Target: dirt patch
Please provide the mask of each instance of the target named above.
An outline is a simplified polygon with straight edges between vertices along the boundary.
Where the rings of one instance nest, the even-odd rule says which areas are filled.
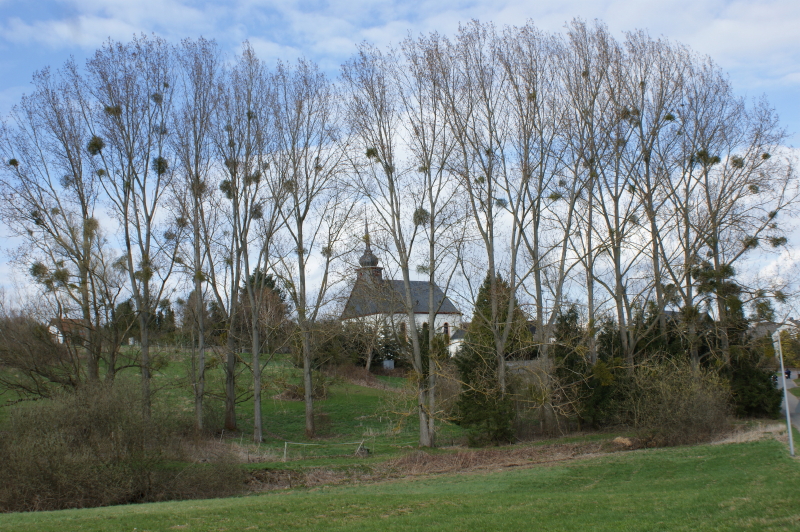
[[[380,481],[389,477],[379,470],[360,467],[331,469],[323,468],[311,468],[303,471],[293,470],[271,469],[257,470],[249,472],[246,482],[248,490],[258,492],[296,488],[305,488],[323,485],[332,485]]]
[[[391,391],[397,389],[388,385],[376,377],[376,375],[404,376],[405,373],[401,370],[382,370],[374,369],[370,372],[366,372],[365,368],[351,365],[342,365],[325,369],[325,373],[329,378],[338,379],[359,386]],[[396,375],[391,373],[396,371]]]
[[[407,477],[486,470],[498,470],[556,463],[617,452],[624,452],[653,446],[651,441],[622,436],[598,442],[560,443],[540,445],[520,445],[508,448],[478,449],[455,449],[432,452],[417,450],[398,458],[377,464],[361,465],[334,469],[319,467],[300,470],[268,469],[248,472],[247,485],[248,489],[255,492],[327,485],[373,482]],[[773,438],[783,442],[787,439],[785,427],[778,423],[762,423],[730,433],[712,444],[737,443]]]
[[[431,453],[423,451],[416,451],[399,458],[375,465],[333,469],[327,468],[311,468],[304,470],[276,470],[266,469],[249,472],[247,482],[248,488],[252,491],[262,491],[336,484],[369,482],[414,476],[448,473],[466,472],[478,470],[496,470],[514,467],[522,467],[563,461],[592,456],[603,452],[603,446],[599,443],[580,443],[545,445],[498,449],[462,450],[447,453]]]
[[[404,476],[468,471],[478,469],[499,469],[562,461],[596,454],[602,452],[601,443],[575,443],[573,444],[564,444],[529,446],[510,449],[487,449],[458,451],[454,453],[432,454],[422,451],[417,451],[388,463],[388,465],[402,472]]]

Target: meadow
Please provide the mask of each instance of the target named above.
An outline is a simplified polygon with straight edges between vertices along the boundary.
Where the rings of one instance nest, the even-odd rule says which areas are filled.
[[[225,499],[163,503],[66,511],[0,515],[0,529],[19,531],[59,531],[180,530],[209,531],[235,530],[386,531],[437,530],[459,531],[496,530],[792,530],[800,527],[800,506],[795,488],[800,482],[800,464],[789,456],[784,444],[770,439],[752,442],[630,451],[546,465],[474,471],[469,473],[437,475],[355,485],[292,490]]]
[[[375,377],[365,386],[343,376],[327,375],[328,396],[316,403],[320,437],[308,441],[303,434],[303,402],[281,398],[286,388],[298,382],[299,373],[288,358],[278,358],[267,365],[263,406],[265,442],[251,443],[253,409],[242,374],[243,399],[237,410],[240,433],[212,432],[206,440],[234,452],[247,473],[246,495],[222,499],[167,502],[62,511],[0,514],[0,530],[18,531],[221,530],[389,530],[663,530],[791,530],[800,527],[800,501],[794,491],[800,482],[800,463],[789,456],[785,442],[773,432],[731,443],[655,449],[615,446],[617,433],[589,433],[486,450],[464,449],[461,428],[443,423],[439,439],[440,449],[417,451],[415,419],[401,416],[403,378]],[[169,351],[154,380],[155,402],[191,418],[192,408],[186,353]],[[212,366],[209,372],[208,420],[217,423],[221,411],[222,368]],[[361,443],[371,451],[365,457],[354,454]],[[138,379],[133,372],[119,379]]]

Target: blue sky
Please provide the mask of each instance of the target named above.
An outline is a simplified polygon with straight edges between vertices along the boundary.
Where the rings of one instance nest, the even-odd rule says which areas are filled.
[[[767,96],[790,134],[786,144],[800,148],[800,3],[796,0],[663,0],[655,3],[638,0],[569,0],[551,1],[512,0],[336,1],[314,0],[236,0],[212,2],[197,0],[0,0],[0,115],[5,115],[28,89],[33,72],[47,66],[58,68],[72,55],[82,64],[105,39],[128,41],[135,33],[155,33],[173,42],[202,36],[216,40],[230,57],[236,54],[244,40],[248,40],[265,61],[290,60],[303,56],[318,62],[329,74],[336,76],[340,64],[354,52],[356,43],[366,40],[381,46],[399,43],[405,36],[434,31],[453,36],[459,24],[474,19],[502,24],[522,24],[529,19],[545,31],[560,31],[572,18],[601,19],[619,39],[624,31],[645,29],[654,37],[663,36],[690,46],[698,53],[709,56],[729,74],[735,91],[745,97]],[[786,271],[790,266],[800,270],[800,236],[794,235],[792,248],[769,260],[762,272]],[[13,273],[6,254],[12,246],[0,243],[0,286],[6,286]]]
[[[302,55],[318,62],[332,75],[353,51],[355,43],[366,40],[382,45],[397,43],[410,33],[437,31],[451,36],[460,23],[474,18],[500,25],[522,23],[530,19],[543,30],[558,31],[572,18],[602,19],[616,35],[632,29],[646,29],[654,36],[666,36],[713,58],[730,75],[735,89],[745,97],[766,94],[792,135],[789,144],[800,145],[800,3],[795,0],[734,1],[708,0],[671,0],[655,2],[628,0],[499,1],[469,0],[409,1],[238,0],[212,2],[189,0],[0,0],[0,114],[5,114],[29,86],[32,72],[46,66],[58,67],[72,54],[80,63],[108,38],[127,42],[135,32],[155,33],[172,41],[201,36],[214,39],[233,56],[243,40],[248,39],[264,59],[293,59]]]

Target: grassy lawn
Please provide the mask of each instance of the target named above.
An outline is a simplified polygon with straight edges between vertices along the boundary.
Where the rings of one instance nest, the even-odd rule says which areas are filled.
[[[400,424],[398,415],[390,415],[388,402],[397,397],[397,392],[405,385],[405,379],[394,377],[378,377],[377,382],[385,385],[384,389],[352,385],[344,380],[325,378],[330,382],[328,397],[314,402],[318,437],[311,441],[305,437],[304,405],[302,401],[277,399],[287,384],[301,384],[301,369],[294,366],[288,355],[279,355],[267,365],[262,374],[262,417],[264,441],[261,445],[251,445],[253,429],[252,374],[243,366],[237,378],[237,390],[242,400],[236,407],[238,433],[220,432],[224,413],[224,388],[225,376],[222,365],[213,361],[213,356],[208,354],[212,362],[206,373],[206,424],[224,441],[233,442],[252,449],[252,455],[264,455],[266,462],[282,459],[286,441],[304,445],[288,445],[288,459],[295,459],[322,456],[353,455],[360,441],[375,455],[387,457],[404,452],[418,441],[417,417],[411,416]],[[154,348],[155,357],[159,362],[154,370],[151,384],[154,408],[165,408],[181,414],[188,424],[192,423],[194,407],[190,378],[191,354],[172,347]],[[439,427],[438,438],[439,445],[448,445],[463,439],[460,427],[444,424]],[[136,368],[129,368],[117,374],[117,381],[130,380],[138,386],[140,375]],[[0,408],[0,429],[7,418],[10,408]],[[0,398],[0,405],[17,398],[9,393]],[[249,359],[249,354],[242,354],[245,360]]]
[[[628,452],[525,468],[497,469],[458,474],[445,474],[346,486],[299,489],[227,499],[149,504],[81,510],[0,515],[0,530],[140,530],[370,530],[611,530],[780,530],[800,528],[800,504],[791,490],[800,483],[800,462],[790,459],[785,445],[771,441]],[[397,426],[397,416],[387,417],[388,404],[403,384],[402,379],[380,378],[387,388],[369,388],[334,379],[327,398],[316,402],[319,438],[311,441],[304,438],[303,402],[276,399],[287,383],[299,383],[300,371],[285,358],[273,361],[264,373],[263,415],[266,442],[258,446],[251,444],[253,403],[246,399],[236,408],[240,432],[217,434],[220,440],[250,448],[260,461],[243,466],[252,469],[289,469],[366,467],[408,452],[416,445],[417,429],[414,417]],[[190,420],[193,407],[185,353],[173,352],[154,378],[155,401],[163,407],[183,411]],[[223,373],[219,365],[207,373],[209,419],[221,420]],[[440,426],[439,443],[445,445],[463,438],[458,426]],[[353,442],[362,441],[373,452],[369,458],[355,458]],[[310,444],[289,446],[289,462],[282,462],[285,441]],[[577,436],[574,441],[610,438],[607,434]],[[240,377],[245,395],[251,376],[244,371]],[[128,371],[117,378],[139,380],[138,372]]]
[[[313,531],[434,530],[474,531],[479,530],[784,530],[800,528],[800,507],[795,489],[800,481],[800,463],[790,458],[784,445],[776,441],[757,442],[628,452],[548,466],[454,475],[445,475],[346,487],[330,487],[228,499],[165,503],[71,511],[0,515],[1,530],[30,531],[90,530],[94,531],[141,530],[309,530]]]
[[[414,419],[398,425],[398,416],[387,416],[387,399],[396,395],[395,391],[404,385],[405,379],[394,377],[380,377],[378,382],[385,384],[386,390],[352,385],[340,379],[330,381],[328,397],[315,402],[317,438],[312,441],[304,437],[304,405],[302,401],[283,400],[275,398],[285,389],[286,383],[301,384],[301,368],[295,368],[287,354],[270,361],[262,375],[262,419],[265,443],[253,448],[264,454],[282,455],[285,441],[312,444],[307,446],[289,446],[290,458],[323,455],[353,454],[358,445],[338,445],[345,442],[362,442],[374,453],[394,453],[400,447],[418,442],[418,428]],[[189,425],[193,419],[194,405],[190,380],[190,353],[170,347],[155,350],[159,363],[153,374],[151,385],[154,408],[166,408],[183,416]],[[238,433],[219,433],[224,415],[224,372],[221,364],[212,364],[206,375],[206,424],[226,441],[247,444],[252,441],[253,425],[252,374],[244,367],[237,377],[237,390],[242,399],[236,408]],[[21,398],[11,391],[0,396],[0,431],[12,408],[2,406]],[[453,426],[442,426],[440,434],[440,444],[450,444],[461,436],[461,430]],[[138,386],[140,375],[137,368],[129,368],[116,374],[117,381],[131,381]]]

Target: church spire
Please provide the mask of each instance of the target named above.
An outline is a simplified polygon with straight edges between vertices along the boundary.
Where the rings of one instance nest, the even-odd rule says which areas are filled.
[[[359,260],[360,267],[357,271],[358,278],[367,280],[380,282],[382,279],[382,268],[378,266],[380,260],[372,253],[368,224],[365,219],[365,236],[364,234],[365,249],[364,253]]]
[[[372,252],[371,247],[368,225],[367,221],[365,219],[365,233],[364,240],[366,245],[364,253],[359,260],[359,264],[360,264],[362,268],[375,268],[378,266],[379,260]]]

